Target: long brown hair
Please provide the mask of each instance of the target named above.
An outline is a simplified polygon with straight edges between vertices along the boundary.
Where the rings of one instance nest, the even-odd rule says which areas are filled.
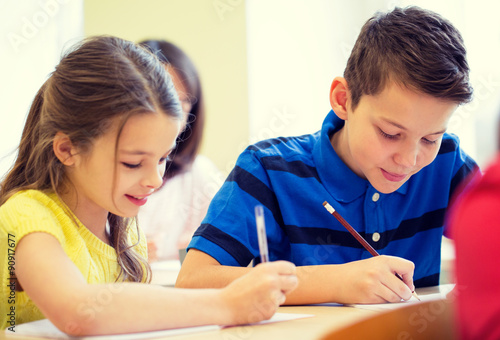
[[[72,144],[83,153],[91,152],[94,140],[108,131],[115,119],[119,119],[122,127],[131,115],[160,112],[177,119],[182,119],[183,113],[172,82],[159,60],[147,50],[131,42],[119,38],[107,36],[100,36],[86,39],[71,49],[61,60],[59,64],[37,93],[30,109],[22,135],[17,158],[13,166],[1,184],[0,193],[0,206],[18,191],[29,189],[52,191],[59,195],[66,185],[65,167],[56,157],[52,148],[53,139],[57,132],[62,132],[70,138]],[[137,282],[150,280],[150,270],[147,261],[132,249],[140,241],[133,245],[128,244],[127,235],[131,220],[109,213],[108,220],[110,227],[110,243],[116,250],[121,271],[117,279]]]

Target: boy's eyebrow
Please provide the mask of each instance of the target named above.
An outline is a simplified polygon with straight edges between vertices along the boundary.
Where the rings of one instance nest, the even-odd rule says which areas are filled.
[[[405,127],[389,119],[382,117],[381,119],[387,123],[391,124],[392,125],[405,131],[409,130]],[[435,135],[442,134],[446,132],[446,129],[445,129],[432,133],[427,134],[429,135]]]
[[[444,134],[446,131],[446,129],[442,129],[444,130],[441,130],[437,132],[429,134],[429,135],[433,135]]]
[[[388,123],[396,127],[405,131],[409,130],[405,127],[389,119],[382,117],[380,118],[387,123]]]

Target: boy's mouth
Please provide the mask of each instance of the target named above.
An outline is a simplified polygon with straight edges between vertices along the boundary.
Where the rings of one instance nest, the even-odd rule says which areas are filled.
[[[398,174],[389,172],[383,169],[381,169],[381,171],[384,177],[388,180],[394,182],[399,182],[405,179],[408,175],[409,174]]]

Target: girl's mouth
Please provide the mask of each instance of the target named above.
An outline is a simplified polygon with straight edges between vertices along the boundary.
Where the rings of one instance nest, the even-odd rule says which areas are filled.
[[[125,196],[134,204],[138,206],[142,206],[147,203],[148,196],[139,196],[139,197],[128,195],[126,194]]]

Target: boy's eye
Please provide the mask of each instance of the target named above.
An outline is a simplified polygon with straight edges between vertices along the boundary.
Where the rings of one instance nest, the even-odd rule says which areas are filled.
[[[384,132],[383,130],[379,129],[380,134],[385,138],[390,139],[395,139],[399,136],[397,134],[395,135],[391,135]]]
[[[432,144],[436,144],[437,142],[437,140],[430,140],[426,138],[423,138],[424,143],[432,145]]]
[[[123,165],[128,168],[132,169],[139,168],[141,165],[141,163],[135,164],[133,164],[122,162]]]

